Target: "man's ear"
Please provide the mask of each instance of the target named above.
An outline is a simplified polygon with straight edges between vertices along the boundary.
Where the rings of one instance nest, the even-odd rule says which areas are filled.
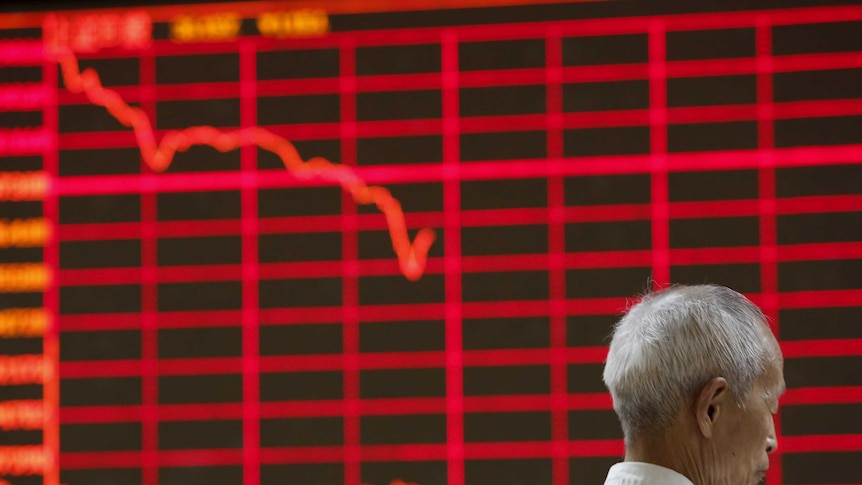
[[[702,435],[708,439],[712,438],[714,426],[721,414],[723,407],[722,405],[729,394],[729,388],[726,380],[721,377],[716,377],[708,381],[701,389],[695,398],[694,409],[695,417],[697,425]]]

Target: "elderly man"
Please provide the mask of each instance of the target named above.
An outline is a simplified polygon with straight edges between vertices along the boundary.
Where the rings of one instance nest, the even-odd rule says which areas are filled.
[[[759,308],[739,293],[724,287],[705,285],[701,286],[676,286],[648,295],[630,309],[616,326],[602,378],[612,394],[614,407],[622,425],[626,446],[624,462],[612,466],[604,485],[749,485],[762,480],[769,465],[768,454],[777,448],[773,418],[778,409],[778,398],[784,392],[783,360],[779,346]]]

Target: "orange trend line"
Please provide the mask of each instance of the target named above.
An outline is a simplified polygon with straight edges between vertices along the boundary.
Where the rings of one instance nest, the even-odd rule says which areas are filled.
[[[369,185],[350,167],[333,163],[319,156],[303,161],[295,147],[289,140],[257,126],[228,131],[219,130],[211,126],[198,126],[166,133],[160,143],[156,142],[153,128],[147,115],[139,108],[130,106],[114,91],[103,87],[97,72],[91,68],[80,71],[77,57],[67,48],[57,48],[54,54],[61,68],[64,83],[69,92],[84,93],[93,104],[106,108],[110,114],[126,127],[132,127],[144,161],[153,171],[162,172],[170,166],[176,153],[184,151],[195,145],[207,145],[224,152],[251,145],[258,146],[279,156],[287,170],[301,178],[319,177],[325,180],[339,183],[353,198],[357,203],[365,205],[374,204],[385,215],[393,248],[397,256],[401,272],[408,280],[417,281],[424,273],[428,251],[435,238],[434,230],[422,228],[411,243],[408,235],[401,203],[384,187]]]

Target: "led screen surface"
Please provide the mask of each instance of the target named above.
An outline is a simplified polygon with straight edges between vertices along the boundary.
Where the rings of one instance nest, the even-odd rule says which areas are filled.
[[[621,433],[600,376],[611,326],[636,294],[672,283],[718,283],[742,291],[765,310],[783,346],[787,389],[777,421],[779,443],[766,484],[860,484],[862,365],[862,7],[837,5],[695,11],[612,2],[493,7],[465,3],[459,8],[408,11],[395,4],[242,2],[222,4],[0,14],[0,429],[0,477],[11,484],[422,484],[597,484],[623,453]]]

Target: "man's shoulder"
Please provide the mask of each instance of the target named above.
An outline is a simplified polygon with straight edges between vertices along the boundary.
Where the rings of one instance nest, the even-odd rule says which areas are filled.
[[[650,463],[636,462],[623,462],[613,465],[610,469],[604,485],[693,485],[691,481],[683,475],[671,469]]]

